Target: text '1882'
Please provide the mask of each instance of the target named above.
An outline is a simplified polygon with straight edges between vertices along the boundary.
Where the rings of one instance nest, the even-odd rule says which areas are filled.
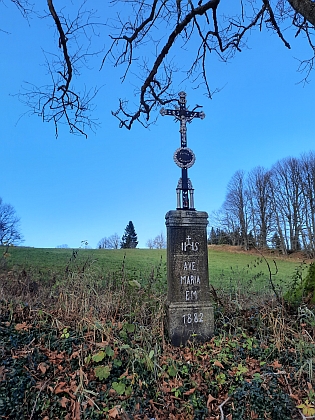
[[[203,314],[201,311],[200,313],[186,314],[183,315],[183,322],[184,324],[201,323],[203,322]]]

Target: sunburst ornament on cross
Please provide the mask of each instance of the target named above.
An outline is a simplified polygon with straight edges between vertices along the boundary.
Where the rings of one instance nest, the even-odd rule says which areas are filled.
[[[179,107],[175,107],[175,109],[168,109],[162,108],[160,112],[162,116],[168,115],[174,117],[176,122],[180,122],[181,147],[176,150],[174,154],[174,161],[182,170],[182,176],[178,182],[177,191],[177,209],[187,209],[194,210],[193,195],[193,190],[192,185],[188,177],[188,170],[195,162],[195,156],[192,150],[187,147],[187,123],[191,123],[194,118],[205,119],[205,114],[201,111],[197,111],[195,110],[201,107],[197,105],[192,111],[188,110],[186,106],[186,93],[182,91],[179,94]],[[180,191],[182,194],[182,200],[180,200]],[[188,194],[188,193],[190,193],[190,198]]]

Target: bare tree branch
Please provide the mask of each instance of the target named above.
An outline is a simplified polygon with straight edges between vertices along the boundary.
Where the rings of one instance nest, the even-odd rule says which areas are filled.
[[[80,66],[86,66],[88,58],[96,56],[99,52],[91,52],[90,46],[95,33],[94,29],[99,23],[94,21],[94,11],[84,9],[85,2],[78,8],[75,16],[71,18],[55,10],[53,0],[47,0],[49,14],[52,18],[58,35],[58,51],[53,54],[45,53],[46,63],[51,79],[51,84],[39,87],[28,82],[24,87],[24,91],[19,96],[21,101],[28,105],[32,113],[40,116],[45,122],[54,122],[56,136],[58,136],[58,127],[60,123],[68,125],[71,133],[81,134],[87,137],[86,128],[94,130],[99,123],[92,116],[94,109],[92,102],[99,89],[75,88],[74,81],[80,74]]]
[[[279,37],[283,42],[286,47],[290,49],[291,48],[289,43],[285,40],[283,35],[277,22],[272,8],[269,0],[263,0],[264,5],[265,5],[270,17],[269,20],[272,26],[278,35]]]
[[[146,58],[146,63],[142,65],[142,72],[138,73],[138,77],[142,77],[138,92],[139,104],[133,110],[129,110],[129,101],[120,99],[118,110],[112,114],[120,120],[120,126],[130,129],[136,120],[147,127],[153,110],[162,105],[176,100],[177,90],[173,88],[175,71],[179,72],[169,60],[171,50],[178,48],[178,42],[182,41],[185,47],[192,38],[196,42],[196,34],[199,38],[200,43],[196,53],[195,58],[190,59],[191,65],[182,72],[190,79],[200,87],[199,77],[205,86],[209,98],[213,97],[207,74],[209,66],[208,55],[214,52],[221,60],[226,61],[234,56],[235,52],[241,52],[246,43],[246,36],[256,27],[261,31],[263,26],[274,31],[287,48],[292,48],[284,35],[283,22],[296,16],[297,12],[291,6],[291,1],[285,6],[286,0],[262,0],[258,1],[250,0],[240,1],[240,14],[233,16],[225,16],[219,13],[219,8],[224,0],[212,0],[204,3],[191,0],[182,1],[170,0],[155,0],[151,5],[143,0],[131,0],[127,2],[132,6],[133,13],[127,18],[123,18],[121,14],[117,14],[117,21],[112,25],[110,38],[112,42],[102,62],[102,68],[107,60],[111,58],[115,67],[125,66],[122,82],[126,80],[131,67],[135,67],[139,61],[138,55],[142,46],[148,43],[155,47],[156,55],[152,61]],[[314,58],[301,63],[300,69],[306,71],[308,77],[313,66]],[[303,24],[298,28],[309,36],[309,44],[313,48],[311,40],[309,24]],[[116,0],[114,4],[121,5],[122,1]],[[293,26],[297,26],[297,17]],[[192,52],[189,57],[194,57]],[[155,30],[161,27],[161,31]]]
[[[27,0],[11,0],[12,2],[18,9],[22,15],[23,17],[27,18],[30,13],[32,13],[34,5]]]
[[[62,95],[66,95],[69,88],[72,77],[72,73],[73,73],[71,60],[68,53],[67,42],[68,40],[66,36],[62,26],[59,18],[54,7],[52,0],[47,0],[47,2],[50,13],[54,20],[59,34],[59,48],[62,48],[66,66],[67,71],[62,74],[62,76],[65,80],[65,85],[59,86],[57,89],[63,91]]]
[[[256,29],[261,31],[265,28],[274,32],[285,47],[291,48],[290,36],[303,36],[311,49],[311,57],[300,61],[299,71],[303,73],[303,82],[308,82],[315,63],[315,44],[314,40],[315,6],[314,0],[239,0],[230,6],[227,0],[125,0],[112,0],[109,5],[118,11],[110,21],[102,20],[108,31],[109,44],[100,64],[102,70],[109,63],[122,69],[120,82],[128,82],[130,77],[138,79],[135,89],[136,103],[132,104],[130,100],[120,98],[117,110],[111,112],[119,121],[119,126],[130,129],[136,121],[146,127],[156,120],[155,111],[161,106],[178,100],[178,85],[184,81],[191,83],[193,88],[203,87],[209,99],[217,91],[214,78],[210,80],[212,56],[226,62],[246,47],[248,35]],[[53,121],[57,136],[59,123],[67,124],[71,132],[86,135],[86,128],[94,130],[98,123],[92,117],[93,108],[92,101],[97,93],[97,89],[83,89],[76,84],[80,73],[80,66],[86,66],[87,62],[99,52],[90,52],[96,35],[95,30],[101,22],[94,20],[95,14],[90,8],[84,9],[86,0],[77,8],[74,17],[65,16],[66,7],[60,11],[56,9],[54,0],[47,0],[48,16],[53,21],[58,37],[55,53],[45,54],[47,67],[52,81],[41,88],[28,83],[24,93],[19,96],[31,109],[45,121]],[[11,0],[25,17],[32,8],[31,0]]]

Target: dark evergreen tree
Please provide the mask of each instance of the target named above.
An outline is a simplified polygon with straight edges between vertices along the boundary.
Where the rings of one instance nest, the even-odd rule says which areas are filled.
[[[212,227],[208,237],[208,244],[213,245],[217,245],[218,243],[217,233],[213,227]]]
[[[138,243],[137,236],[134,226],[132,221],[129,221],[128,225],[126,227],[125,232],[122,238],[120,246],[122,247],[120,248],[136,248]]]
[[[281,240],[277,232],[275,232],[271,240],[272,248],[277,249],[275,250],[280,250],[281,248]]]
[[[217,228],[216,230],[216,234],[218,245],[227,244],[227,245],[231,245],[232,244],[229,233],[222,229]]]

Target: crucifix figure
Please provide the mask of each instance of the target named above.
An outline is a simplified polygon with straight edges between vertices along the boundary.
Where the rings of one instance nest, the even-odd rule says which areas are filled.
[[[168,109],[162,108],[160,112],[162,116],[166,115],[170,115],[174,117],[176,122],[180,122],[181,147],[175,151],[174,158],[175,163],[182,169],[182,176],[178,182],[177,191],[177,209],[189,209],[194,210],[193,195],[193,190],[192,185],[188,176],[188,168],[194,164],[195,160],[195,156],[191,149],[187,148],[187,129],[186,124],[191,122],[195,118],[205,119],[205,112],[201,112],[195,110],[201,106],[197,106],[191,111],[186,108],[186,93],[182,91],[179,94],[179,107],[175,107],[175,109]],[[188,192],[190,192],[190,197],[191,205],[190,207]],[[180,191],[182,194],[182,204],[180,198]]]

